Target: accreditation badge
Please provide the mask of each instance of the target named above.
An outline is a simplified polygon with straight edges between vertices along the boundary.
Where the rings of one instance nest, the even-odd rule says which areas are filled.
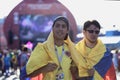
[[[64,80],[64,73],[60,73],[56,75],[56,80]]]

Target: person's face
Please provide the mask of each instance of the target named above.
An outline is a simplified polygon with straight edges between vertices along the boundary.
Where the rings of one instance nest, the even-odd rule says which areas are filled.
[[[53,28],[53,34],[55,39],[64,40],[65,37],[68,32],[67,26],[65,22],[61,20],[57,21],[56,21]]]
[[[94,43],[98,40],[97,39],[100,31],[101,30],[94,25],[92,25],[85,30],[83,32],[86,40],[92,43]]]

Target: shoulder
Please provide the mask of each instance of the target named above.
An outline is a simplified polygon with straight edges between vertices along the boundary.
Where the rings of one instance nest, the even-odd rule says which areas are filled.
[[[35,45],[41,47],[46,45],[47,43],[46,42],[40,43],[40,42],[36,44],[38,45]]]
[[[80,41],[76,43],[76,47],[77,46],[81,44],[81,41]]]
[[[43,44],[44,43],[39,43],[41,42],[37,43],[37,46],[42,46]]]
[[[81,40],[76,43],[76,46],[83,44],[85,41],[84,39]]]
[[[45,43],[39,43],[41,42],[37,43],[37,44],[34,49],[39,49],[44,47],[45,45]]]
[[[80,42],[76,43],[75,47],[77,48],[75,49],[79,49],[82,45],[83,47],[83,43],[82,42],[84,41],[78,41]]]

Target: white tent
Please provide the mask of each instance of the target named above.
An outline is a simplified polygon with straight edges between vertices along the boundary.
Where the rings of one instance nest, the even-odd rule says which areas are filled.
[[[120,36],[100,36],[99,39],[101,39],[104,44],[118,44],[116,43],[120,42]]]

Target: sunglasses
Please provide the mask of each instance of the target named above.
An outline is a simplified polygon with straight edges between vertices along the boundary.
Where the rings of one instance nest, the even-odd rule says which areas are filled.
[[[100,31],[96,30],[97,31],[91,30],[85,30],[88,31],[90,33],[94,33],[95,31],[95,34],[99,34]]]

